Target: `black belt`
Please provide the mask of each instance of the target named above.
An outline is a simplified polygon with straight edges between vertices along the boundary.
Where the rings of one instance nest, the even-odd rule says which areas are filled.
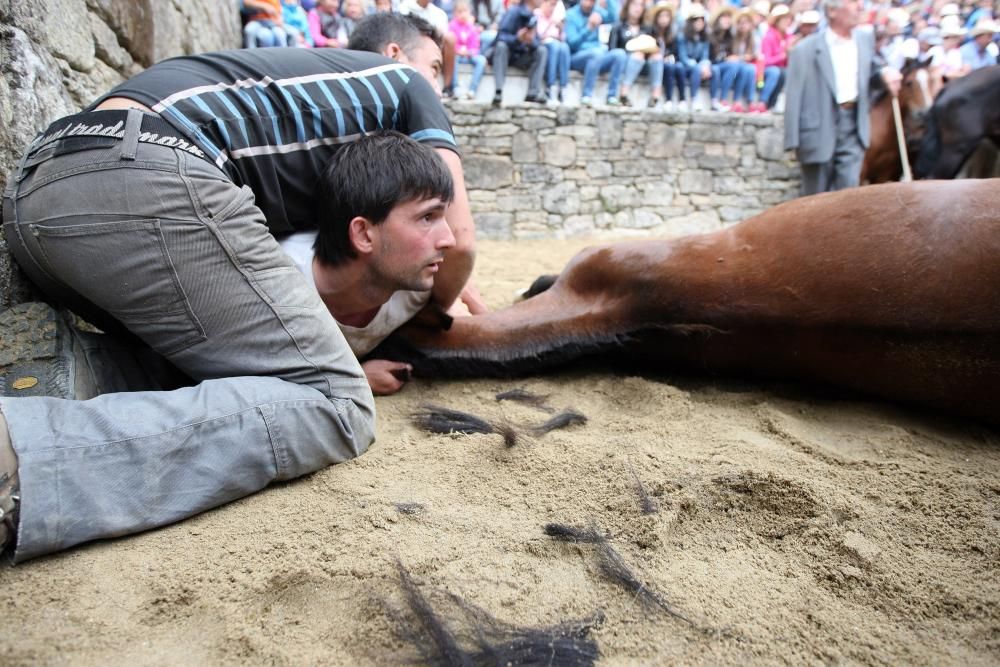
[[[91,148],[106,147],[124,139],[128,110],[113,109],[83,112],[62,118],[52,123],[31,145],[31,154],[50,148],[52,156]],[[143,111],[139,131],[138,142],[170,147],[181,150],[211,162],[211,158],[188,137],[182,134],[159,115]]]

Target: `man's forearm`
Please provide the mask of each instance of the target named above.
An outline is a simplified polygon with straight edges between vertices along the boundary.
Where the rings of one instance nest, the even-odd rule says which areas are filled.
[[[475,258],[475,229],[465,184],[461,161],[456,153],[447,149],[438,149],[439,154],[445,162],[452,174],[454,185],[454,198],[447,210],[446,219],[455,237],[455,246],[445,252],[445,260],[435,278],[432,296],[435,302],[443,309],[447,310],[455,301],[471,276]]]

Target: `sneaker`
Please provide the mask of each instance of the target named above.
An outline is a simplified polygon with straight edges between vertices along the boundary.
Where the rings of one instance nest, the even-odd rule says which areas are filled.
[[[711,110],[719,112],[728,112],[731,108],[726,104],[717,100],[711,100]]]
[[[735,102],[732,106],[730,110],[736,113],[742,113],[747,111],[747,108],[743,104],[739,102]]]
[[[750,111],[756,113],[766,113],[768,110],[766,104],[762,102],[757,102],[750,105]]]
[[[0,313],[0,330],[5,334],[0,340],[0,396],[44,396],[70,399],[92,397],[88,395],[78,396],[77,383],[84,394],[97,392],[87,392],[87,385],[93,385],[92,378],[87,377],[87,363],[66,320],[49,305],[41,302],[18,304]]]
[[[491,103],[493,107],[500,107],[502,102],[502,91],[496,91]]]
[[[534,104],[544,104],[547,102],[547,98],[540,94],[527,94],[524,100],[525,103]]]
[[[631,107],[632,103],[627,95],[622,95],[619,99],[620,105],[627,107]],[[610,98],[609,103],[610,105]]]
[[[607,106],[613,107],[622,106],[622,101],[618,97],[612,96],[613,97],[608,97],[606,102]]]
[[[647,102],[647,105],[646,105],[648,109],[654,109],[657,105],[659,101],[659,98],[655,97],[650,97]]]
[[[591,106],[593,105],[593,101],[592,97],[588,96],[585,96],[581,98],[580,102],[581,106]]]
[[[662,109],[666,112],[673,112],[675,109],[675,105],[673,101],[669,99],[664,101]]]
[[[455,95],[455,91],[453,86],[446,86],[442,91],[442,98],[453,98]]]
[[[468,90],[463,93],[462,98],[465,100],[474,100],[476,96],[475,92],[470,90]]]

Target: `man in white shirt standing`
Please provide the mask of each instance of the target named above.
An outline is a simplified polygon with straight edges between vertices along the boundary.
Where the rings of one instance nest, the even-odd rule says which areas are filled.
[[[898,94],[901,78],[899,70],[880,66],[871,30],[858,28],[863,5],[862,0],[825,0],[824,5],[828,26],[803,40],[790,54],[787,72],[785,115],[785,147],[796,151],[802,170],[802,194],[806,195],[858,186],[865,149],[869,144],[869,93],[871,80],[880,76],[892,95]]]

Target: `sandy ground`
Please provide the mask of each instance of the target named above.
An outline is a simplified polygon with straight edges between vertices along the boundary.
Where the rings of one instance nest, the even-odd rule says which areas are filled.
[[[458,594],[504,621],[536,626],[589,617],[601,609],[605,621],[592,632],[605,664],[998,664],[1000,658],[1000,434],[980,426],[796,387],[677,375],[638,377],[578,367],[560,373],[513,381],[415,381],[397,396],[379,399],[379,440],[365,456],[173,526],[138,536],[99,543],[15,567],[0,566],[0,664],[143,665],[365,665],[401,663],[419,655],[396,631],[387,610],[402,606],[397,557],[435,604],[449,614],[448,593]],[[409,414],[425,402],[531,424],[548,417],[536,408],[494,400],[496,392],[517,387],[548,395],[554,408],[573,407],[589,416],[588,424],[525,440],[508,450],[497,435],[426,435],[410,425]],[[583,241],[482,242],[477,277],[487,299],[498,308],[539,273],[558,271]],[[541,532],[547,522],[600,527],[639,578],[700,628],[647,608],[602,575],[593,545],[558,543]],[[634,478],[643,482],[660,511],[642,515]],[[410,515],[398,510],[400,502],[423,507]]]

